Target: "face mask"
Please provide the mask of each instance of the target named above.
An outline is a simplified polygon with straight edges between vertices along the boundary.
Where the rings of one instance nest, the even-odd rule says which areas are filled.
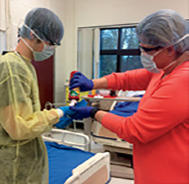
[[[49,58],[54,54],[55,50],[55,47],[57,46],[50,46],[46,44],[45,43],[37,34],[26,25],[23,26],[27,27],[37,38],[38,39],[44,44],[44,47],[42,51],[40,52],[34,51],[32,47],[31,49],[31,47],[21,36],[21,38],[23,41],[33,53],[34,59],[36,61],[41,61],[45,60]]]
[[[157,68],[157,67],[154,61],[154,57],[162,51],[164,50],[161,50],[157,52],[153,55],[150,55],[142,51],[141,56],[141,62],[144,67],[145,68],[149,71],[153,73],[160,73],[161,70]]]
[[[174,61],[162,69],[158,69],[154,61],[154,57],[164,50],[164,49],[168,48],[168,46],[163,49],[157,52],[153,55],[150,55],[145,52],[141,51],[141,61],[144,67],[145,68],[149,71],[155,73],[160,73],[161,70],[165,70],[171,66],[176,62],[178,61],[176,60]],[[185,38],[189,36],[189,34],[187,34],[185,35],[173,44],[174,45],[185,39]],[[171,46],[170,44],[169,48]]]
[[[32,49],[34,48],[30,48],[32,47],[21,37],[21,38],[23,41],[33,53],[34,59],[36,61],[41,61],[45,60],[49,58],[53,55],[55,51],[55,47],[53,46],[49,46],[47,45],[42,41],[44,45],[44,47],[42,51],[41,52],[37,52]]]
[[[37,61],[41,61],[45,60],[49,58],[54,54],[55,50],[55,49],[50,46],[46,45],[43,41],[44,47],[42,51],[43,52],[37,52],[33,50],[34,60]]]

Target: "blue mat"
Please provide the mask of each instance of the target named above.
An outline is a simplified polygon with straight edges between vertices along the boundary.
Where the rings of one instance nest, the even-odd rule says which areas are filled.
[[[87,160],[96,154],[89,152],[80,150],[80,149],[75,148],[63,145],[60,145],[54,142],[45,142],[45,144],[47,148],[49,164],[49,184],[63,184],[72,174],[72,170]]]
[[[131,116],[132,115],[136,112],[137,112],[138,107],[139,103],[140,102],[133,102],[127,101],[129,102],[121,102],[117,103],[117,104],[111,112],[110,110],[110,113],[125,117]],[[141,97],[144,95],[137,95],[139,96],[135,96],[137,97]]]

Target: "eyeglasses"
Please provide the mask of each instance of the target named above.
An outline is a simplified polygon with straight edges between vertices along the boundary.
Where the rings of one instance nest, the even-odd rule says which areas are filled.
[[[46,38],[48,41],[46,42],[48,42],[50,46],[59,46],[57,44],[50,39],[49,38],[44,32],[43,34]]]
[[[152,50],[157,50],[162,48],[163,47],[159,46],[152,48],[142,47],[144,46],[139,45],[139,48],[144,51],[147,52],[154,51]]]

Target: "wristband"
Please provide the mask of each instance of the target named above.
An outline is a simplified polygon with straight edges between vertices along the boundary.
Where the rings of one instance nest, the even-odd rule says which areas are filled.
[[[100,110],[97,108],[93,108],[95,109],[91,110],[91,118],[95,118],[96,113]]]

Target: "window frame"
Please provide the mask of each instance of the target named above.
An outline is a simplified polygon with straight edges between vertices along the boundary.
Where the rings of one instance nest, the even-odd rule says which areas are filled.
[[[120,71],[121,63],[121,56],[140,56],[141,52],[139,48],[135,49],[121,49],[121,30],[125,28],[134,28],[138,27],[136,25],[128,26],[124,25],[126,26],[120,27],[112,27],[100,28],[100,34],[101,36],[101,31],[105,30],[118,29],[118,38],[117,49],[111,50],[112,49],[106,50],[102,50],[100,46],[100,53],[99,51],[100,56],[103,55],[115,55],[117,56],[116,67],[116,71],[114,72],[122,72]],[[101,37],[100,35],[100,39],[101,41]]]

